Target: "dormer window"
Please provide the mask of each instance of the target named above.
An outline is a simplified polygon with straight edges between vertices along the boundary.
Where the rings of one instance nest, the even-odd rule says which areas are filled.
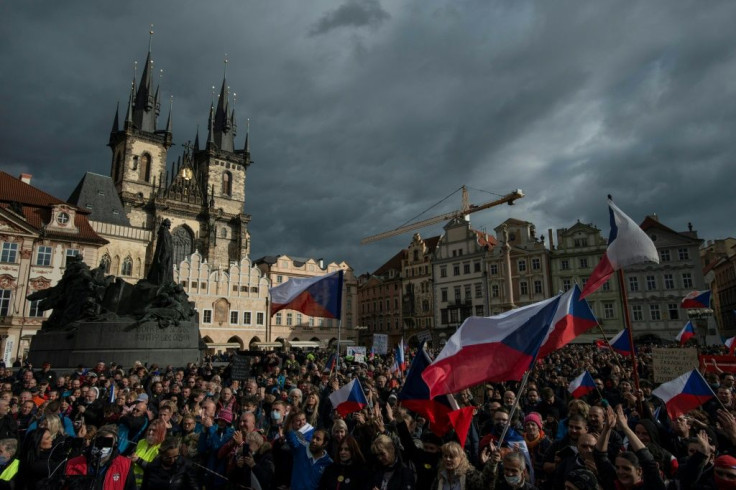
[[[70,220],[70,216],[66,212],[62,212],[57,215],[57,223],[62,226],[65,226]]]

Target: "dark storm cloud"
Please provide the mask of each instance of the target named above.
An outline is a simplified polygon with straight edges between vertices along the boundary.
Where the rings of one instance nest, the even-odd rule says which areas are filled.
[[[369,27],[376,28],[389,19],[390,15],[382,8],[378,0],[348,0],[347,2],[333,10],[324,14],[309,31],[310,36],[315,36],[324,34],[332,30],[343,27]]]
[[[361,247],[360,238],[397,227],[418,214],[425,218],[461,207],[459,193],[421,214],[463,184],[471,185],[471,201],[477,204],[521,187],[528,196],[515,204],[472,214],[472,225],[490,230],[509,217],[531,220],[539,230],[570,226],[578,219],[595,224],[608,235],[605,196],[612,193],[620,207],[637,221],[655,211],[665,225],[683,231],[691,221],[704,239],[735,235],[729,219],[736,211],[731,189],[736,178],[736,96],[736,38],[731,25],[736,5],[729,1],[648,0],[622,5],[618,2],[464,1],[352,2],[322,0],[315,3],[281,1],[145,2],[114,4],[17,2],[3,8],[0,60],[0,168],[14,174],[29,170],[39,188],[66,198],[86,170],[109,174],[110,153],[106,146],[117,100],[125,108],[135,59],[142,65],[148,45],[148,24],[154,23],[153,54],[156,71],[163,69],[161,125],[165,122],[173,94],[174,143],[167,160],[173,163],[199,126],[203,142],[213,84],[219,91],[227,52],[227,83],[237,95],[238,146],[242,146],[248,117],[253,163],[248,172],[245,211],[252,215],[253,258],[282,253],[349,262],[359,273],[374,270],[412,240],[410,233]],[[425,236],[441,233],[441,225],[418,231]]]

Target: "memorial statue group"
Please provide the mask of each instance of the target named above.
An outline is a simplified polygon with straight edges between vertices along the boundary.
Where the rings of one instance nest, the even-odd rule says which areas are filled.
[[[660,489],[736,489],[736,407],[733,374],[710,365],[705,377],[717,396],[688,413],[671,420],[662,400],[652,395],[651,357],[644,346],[639,346],[640,391],[634,387],[628,361],[611,350],[571,344],[538,362],[521,394],[516,382],[479,385],[454,395],[458,407],[475,407],[467,435],[450,430],[438,436],[431,411],[419,413],[404,408],[406,371],[397,370],[392,356],[370,356],[364,364],[342,359],[335,365],[326,351],[254,354],[248,357],[247,369],[232,369],[232,363],[203,363],[184,366],[123,366],[102,362],[57,375],[50,365],[0,369],[0,489],[288,489],[297,490],[522,489],[569,490]],[[354,379],[358,379],[369,405],[342,417],[335,410],[329,396]],[[567,384],[585,369],[592,375],[596,388],[582,398],[572,397]],[[407,348],[408,365],[418,351]]]

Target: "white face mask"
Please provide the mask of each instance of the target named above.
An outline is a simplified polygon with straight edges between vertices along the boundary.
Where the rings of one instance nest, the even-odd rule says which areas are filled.
[[[112,452],[112,448],[101,448],[93,447],[91,453],[94,459],[95,458],[99,458],[100,460],[104,460],[110,456]]]
[[[513,487],[519,486],[521,483],[522,479],[523,478],[519,475],[515,476],[505,476],[505,479],[508,484]]]

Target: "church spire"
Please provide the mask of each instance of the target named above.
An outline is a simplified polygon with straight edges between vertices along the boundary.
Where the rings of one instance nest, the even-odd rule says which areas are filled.
[[[151,49],[152,38],[154,33],[152,24],[149,33],[149,49],[147,55],[145,64],[139,86],[135,96],[133,115],[133,122],[138,129],[145,132],[154,133],[156,130],[156,117],[159,110],[158,98],[158,88],[154,94],[153,83],[153,63]]]
[[[228,60],[224,59],[225,67],[221,89],[212,126],[213,130],[214,142],[221,151],[230,152],[234,152],[234,115],[230,113],[229,106],[229,88],[226,81],[226,71]]]
[[[116,105],[116,109],[113,123],[111,131],[111,133],[115,133],[119,131],[119,100]]]
[[[169,112],[166,129],[166,133],[171,134],[172,132],[172,122],[173,102],[173,96],[174,95],[170,96],[170,103]]]

